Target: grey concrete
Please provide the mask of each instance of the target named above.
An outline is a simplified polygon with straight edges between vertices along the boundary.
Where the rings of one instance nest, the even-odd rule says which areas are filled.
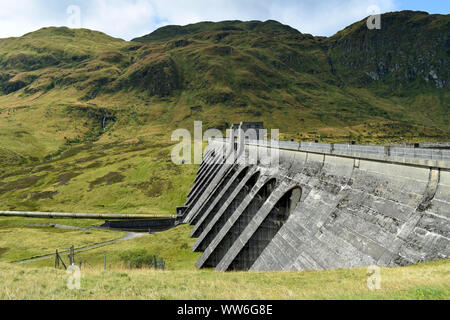
[[[230,166],[229,169],[221,180],[217,185],[214,190],[203,203],[197,211],[197,212],[193,213],[192,224],[198,226],[198,221],[202,219],[206,211],[210,211],[210,207],[216,203],[221,199],[220,194],[223,194],[224,190],[230,187],[232,180],[236,179],[236,174],[245,169],[243,168],[238,168],[238,166]],[[239,171],[238,169],[243,169]]]
[[[248,166],[243,157],[256,153],[264,154],[273,147],[267,142],[251,141],[237,147],[243,155],[236,160],[233,171],[228,171],[222,167],[208,185],[200,195],[190,203],[190,215],[184,220],[195,224],[192,235],[200,237],[194,246],[194,251],[205,251],[197,263],[198,267],[216,267],[216,271],[239,270],[263,271],[282,270],[311,270],[358,267],[371,265],[390,266],[400,266],[450,257],[450,150],[400,147],[343,145],[285,142],[279,144],[278,149],[280,159],[278,165],[267,165],[263,160],[252,166],[245,177],[237,179],[241,170]],[[284,210],[282,198],[294,187],[302,188],[301,198],[293,210],[280,222],[276,213]],[[260,189],[271,179],[277,179],[276,189],[262,198],[263,204],[257,204],[256,198]],[[244,187],[255,172],[260,172],[260,178],[252,190],[244,192]],[[212,140],[210,144],[210,150],[218,150],[229,142],[222,140]]]
[[[194,220],[200,209],[210,197],[211,193],[217,188],[221,181],[227,174],[231,169],[233,165],[223,164],[224,165],[219,165],[209,177],[202,185],[199,189],[199,192],[193,197],[193,201],[186,205],[191,205],[187,213],[186,221],[191,222]]]
[[[256,185],[226,222],[211,242],[200,259],[198,260],[197,265],[200,268],[205,266],[212,267],[216,267],[218,262],[223,259],[227,252],[233,244],[239,237],[240,234],[248,223],[248,219],[251,219],[259,210],[263,206],[270,194],[271,193],[258,195],[262,192],[265,193],[264,190],[272,181],[276,182],[274,179],[267,175],[262,175]]]
[[[230,165],[226,163],[225,158],[230,154],[231,150],[222,150],[225,148],[219,145],[208,149],[207,153],[211,153],[211,156],[208,162],[207,166],[202,174],[200,179],[196,179],[193,187],[188,195],[188,199],[185,205],[187,209],[183,218],[186,222],[191,222],[192,217],[193,215],[192,210],[196,211],[199,207],[195,207],[203,204],[203,200],[198,204],[198,199],[206,194],[210,195],[211,190],[217,186],[217,183],[221,178],[232,166],[232,161]],[[209,192],[205,193],[207,187]]]
[[[203,211],[198,214],[200,217],[194,222],[195,226],[191,233],[191,237],[198,237],[202,233],[204,229],[210,222],[220,208],[222,208],[231,192],[235,190],[247,174],[249,167],[242,167],[235,170],[233,175],[229,181],[219,190],[216,191],[220,192],[214,197],[207,208],[205,207]]]
[[[241,204],[250,192],[247,188],[253,185],[252,179],[256,177],[260,173],[253,168],[252,168],[234,190],[231,190],[231,192],[223,204],[220,208],[209,221],[210,221],[204,229],[193,247],[194,251],[204,250],[209,244],[211,240],[215,237],[217,233],[223,226],[234,212]]]

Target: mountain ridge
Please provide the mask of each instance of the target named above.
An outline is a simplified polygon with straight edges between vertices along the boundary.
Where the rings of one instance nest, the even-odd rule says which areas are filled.
[[[448,131],[447,111],[448,97],[444,90],[450,87],[449,47],[450,15],[431,15],[424,12],[403,11],[382,14],[382,30],[368,30],[363,19],[329,37],[314,37],[275,21],[240,21],[204,22],[183,26],[165,26],[141,38],[140,42],[113,38],[103,33],[86,29],[44,28],[19,38],[0,39],[0,97],[17,97],[16,102],[36,94],[38,102],[50,95],[69,90],[71,99],[80,104],[111,111],[124,107],[104,106],[103,100],[118,94],[124,103],[160,103],[174,106],[180,114],[168,120],[171,127],[181,125],[194,115],[205,121],[207,125],[225,129],[231,122],[240,120],[238,114],[253,120],[265,120],[271,127],[285,124],[287,131],[295,132],[295,128],[334,127],[340,131],[342,127],[359,125],[372,118],[379,122],[397,122],[409,112],[415,113],[405,103],[419,104],[419,112],[430,110],[418,96],[427,95],[439,108],[433,107],[428,120],[411,115],[411,124]],[[212,115],[219,110],[223,113],[224,121],[220,121]],[[270,113],[274,113],[285,120],[266,119]],[[393,110],[397,103],[404,110],[398,111]],[[143,95],[137,100],[134,95]],[[328,92],[327,99],[322,92]]]
[[[238,20],[227,20],[218,22],[205,21],[186,25],[185,26],[175,25],[170,25],[159,28],[151,33],[143,36],[132,39],[131,41],[142,42],[168,40],[172,40],[177,37],[193,35],[193,34],[210,31],[249,31],[272,32],[291,32],[301,34],[301,32],[294,28],[274,20],[261,21],[257,20],[244,21]]]
[[[144,100],[167,104],[185,100],[176,107],[181,115],[172,117],[171,127],[179,126],[192,115],[192,110],[204,110],[195,116],[222,130],[232,122],[239,120],[238,113],[253,120],[265,120],[271,127],[286,124],[287,131],[295,132],[295,128],[333,126],[337,129],[360,124],[373,117],[382,121],[399,121],[408,111],[407,104],[418,103],[417,96],[431,94],[433,103],[440,106],[429,115],[431,119],[423,120],[415,116],[409,117],[412,123],[449,130],[446,120],[447,96],[441,90],[450,87],[449,47],[450,15],[432,15],[422,12],[406,11],[382,14],[382,30],[368,30],[363,19],[327,38],[308,35],[275,21],[241,21],[205,22],[183,26],[167,26],[139,39],[148,43],[117,39],[100,32],[84,29],[44,28],[19,38],[0,39],[0,95],[18,95],[21,99],[38,93],[44,99],[48,94],[72,90],[71,97],[78,103],[100,106],[106,98],[118,94],[124,102],[132,102],[137,99],[129,94],[142,95],[140,104]],[[275,112],[281,119],[297,109],[305,116],[294,115],[295,121],[267,120],[267,114]],[[219,121],[211,115],[221,109],[225,121]],[[422,101],[419,106],[420,111],[429,110]],[[396,103],[404,110],[397,112],[392,109]],[[328,92],[329,99],[322,96],[321,91]],[[359,104],[370,117],[364,116]],[[349,113],[359,113],[358,117],[352,117]],[[354,90],[365,91],[354,94]],[[109,109],[118,107],[102,106]],[[397,101],[384,101],[391,98]]]
[[[170,40],[161,30],[156,35],[162,39],[146,43],[125,41],[88,29],[46,28],[19,38],[0,39],[0,209],[63,212],[131,212],[172,213],[173,208],[182,205],[197,168],[176,166],[171,162],[172,132],[183,127],[192,132],[194,121],[202,121],[203,129],[216,128],[223,131],[242,121],[264,121],[266,128],[280,129],[281,138],[302,141],[374,143],[378,144],[450,140],[449,39],[450,16],[430,15],[398,12],[382,16],[382,30],[368,30],[362,20],[330,38],[308,36],[276,22],[243,22],[207,23],[199,26],[207,30],[178,36],[169,29]]]

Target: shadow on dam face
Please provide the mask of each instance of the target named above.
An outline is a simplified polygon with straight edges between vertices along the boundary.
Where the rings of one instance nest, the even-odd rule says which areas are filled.
[[[295,187],[289,191],[278,201],[269,214],[251,238],[233,261],[227,271],[248,271],[280,230],[287,221],[289,217],[297,207],[302,197],[302,189],[299,187]]]
[[[232,168],[226,175],[219,184],[218,186],[212,194],[212,196],[207,200],[212,199],[216,199],[224,188],[225,188],[231,179],[232,179],[238,168],[235,164]],[[196,225],[203,215],[210,207],[212,205],[212,201],[206,201],[192,220],[192,225]]]
[[[222,206],[221,210],[225,209],[220,216],[209,231],[204,231],[203,240],[201,240],[195,251],[204,251],[206,248],[217,235],[222,228],[241,204],[255,186],[260,176],[260,172],[257,172],[248,180],[239,192],[230,203],[226,208]],[[210,224],[214,217],[215,216],[211,216],[211,221],[207,224],[205,226]],[[220,215],[220,212],[215,213]]]
[[[188,205],[196,202],[211,182],[215,176],[224,165],[223,163],[223,159],[220,155],[215,157],[209,161],[207,166],[203,172],[196,178],[195,183],[193,189],[189,192],[188,199],[186,205]]]
[[[268,199],[275,188],[277,183],[277,179],[271,179],[263,185],[239,216],[237,220],[222,239],[219,244],[208,258],[203,267],[216,267],[225,255],[229,249],[239,237],[253,218]],[[235,214],[240,212],[236,211]]]
[[[231,193],[238,187],[241,182],[246,176],[250,169],[250,167],[247,167],[240,171],[238,175],[231,183],[227,188],[227,186],[233,178],[236,173],[238,172],[237,167],[234,167],[229,174],[224,180],[220,187],[216,191],[211,200],[216,199],[212,201],[208,201],[208,203],[204,205],[204,207],[200,209],[198,214],[193,218],[193,224],[196,226],[192,234],[193,237],[198,237],[204,230],[223,206],[230,196]],[[257,176],[255,181],[251,181],[252,185],[247,187],[246,189],[251,188],[256,184]]]

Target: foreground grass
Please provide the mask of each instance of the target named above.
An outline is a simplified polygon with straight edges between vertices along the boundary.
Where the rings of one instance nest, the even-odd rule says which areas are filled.
[[[22,266],[12,266],[0,262],[0,299],[154,299],[158,300],[171,299],[233,299],[406,299],[450,299],[450,260],[432,262],[404,268],[382,269],[381,273],[382,281],[380,291],[370,291],[367,287],[367,268],[344,270],[259,273],[217,273],[212,270],[196,270],[195,263],[201,254],[190,251],[193,240],[189,236],[191,226],[183,225],[169,231],[113,244],[108,246],[76,254],[75,261],[83,261],[81,291],[69,291],[66,286],[68,275],[65,271],[52,268],[53,259],[32,262]],[[130,270],[121,259],[121,254],[142,249],[165,260],[167,271],[157,271],[146,269]],[[103,255],[107,254],[107,271],[103,270]]]
[[[183,270],[196,271],[195,264],[201,254],[192,252],[192,246],[196,239],[189,238],[192,227],[187,225],[182,225],[174,229],[164,232],[151,235],[147,235],[143,237],[116,243],[103,247],[83,252],[77,253],[75,257],[76,262],[82,261],[90,270],[103,269],[104,265],[104,255],[107,254],[107,265],[108,269],[121,269],[125,267],[122,259],[123,253],[132,253],[138,250],[144,249],[148,255],[155,255],[160,258],[164,259],[167,270]],[[53,266],[54,262],[53,258],[29,263],[27,266],[44,268]]]
[[[217,273],[210,271],[177,271],[125,270],[117,269],[108,271],[86,270],[82,271],[81,290],[69,290],[66,286],[68,275],[63,271],[47,268],[42,269],[21,267],[0,263],[0,299],[155,299],[159,300],[172,299],[176,300],[183,299],[255,299],[259,300],[270,299],[415,299],[439,299],[448,300],[450,296],[450,261],[446,260],[402,268],[382,269],[382,289],[377,291],[370,291],[366,286],[367,276],[365,268],[345,270],[266,273]]]
[[[57,218],[39,218],[17,217],[0,217],[0,228],[18,227],[22,227],[27,225],[31,226],[36,225],[62,225],[82,228],[87,227],[96,226],[104,224],[105,220],[89,219],[79,219]]]
[[[126,234],[123,232],[115,232],[91,229],[92,230],[68,230],[49,227],[11,227],[7,228],[0,228],[0,261],[5,262],[13,262],[54,253],[57,248],[60,252],[65,251],[72,245],[78,248],[121,238]]]

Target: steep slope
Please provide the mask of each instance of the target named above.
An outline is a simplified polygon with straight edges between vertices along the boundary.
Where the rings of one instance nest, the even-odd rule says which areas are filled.
[[[365,21],[356,23],[327,40],[330,56],[333,62],[337,74],[341,75],[348,83],[361,86],[380,80],[385,85],[395,87],[407,86],[411,88],[429,87],[444,88],[450,88],[450,69],[449,65],[450,43],[450,20],[448,15],[430,15],[425,12],[404,11],[400,13],[389,13],[382,16],[382,30],[368,30]]]
[[[383,30],[368,30],[363,20],[329,38],[310,36],[275,21],[257,22],[226,21],[218,23],[207,22],[186,26],[168,26],[130,42],[112,38],[102,33],[83,29],[45,28],[18,38],[0,39],[0,197],[3,208],[66,211],[168,212],[183,200],[195,172],[195,168],[173,166],[170,160],[171,132],[178,128],[193,129],[193,120],[202,120],[205,128],[227,129],[233,122],[263,120],[268,128],[280,128],[283,138],[366,142],[444,140],[449,138],[449,15],[430,15],[419,12],[398,12],[383,15]]]
[[[413,125],[424,125],[439,135],[446,134],[438,129],[448,130],[448,109],[449,67],[450,20],[448,15],[431,15],[421,12],[405,11],[385,14],[382,18],[382,30],[368,30],[365,20],[358,22],[328,39],[306,35],[271,21],[260,23],[257,29],[254,22],[245,23],[232,21],[217,23],[201,23],[184,27],[176,26],[164,27],[149,35],[134,40],[149,43],[172,39],[174,47],[182,47],[172,53],[182,58],[180,67],[187,76],[185,91],[192,91],[196,101],[204,101],[206,105],[225,104],[249,118],[262,117],[269,112],[282,121],[274,124],[272,119],[264,119],[271,126],[281,126],[286,131],[315,128],[320,129],[312,134],[329,136],[345,127],[357,127],[356,132],[348,128],[346,133],[357,136],[361,134],[401,136],[411,134],[430,135],[428,131]],[[287,112],[290,116],[286,117],[278,110],[285,105],[295,108],[297,112]],[[189,78],[190,74],[206,74],[201,84],[196,77]],[[205,49],[207,43],[215,46]],[[207,88],[207,92],[202,93],[202,88]],[[185,70],[191,64],[191,70]],[[326,98],[322,92],[327,92]]]

